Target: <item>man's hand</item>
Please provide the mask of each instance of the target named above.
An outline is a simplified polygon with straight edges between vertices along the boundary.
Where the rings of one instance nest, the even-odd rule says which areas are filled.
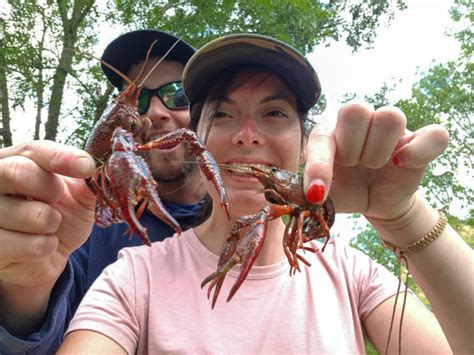
[[[8,325],[15,321],[14,316],[23,316],[35,318],[36,311],[42,312],[47,305],[49,294],[56,281],[64,269],[69,255],[87,240],[94,221],[95,198],[85,183],[84,178],[91,176],[95,168],[94,160],[82,150],[48,141],[36,141],[32,143],[19,145],[0,150],[0,317],[0,323]]]

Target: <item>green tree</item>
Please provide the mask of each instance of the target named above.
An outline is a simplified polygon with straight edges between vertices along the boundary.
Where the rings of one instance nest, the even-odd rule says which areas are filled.
[[[0,57],[3,57],[2,66],[6,76],[6,85],[2,86],[2,97],[7,96],[8,106],[17,107],[23,107],[26,98],[33,100],[36,105],[36,120],[34,138],[39,138],[40,126],[43,119],[43,109],[47,107],[47,120],[45,124],[45,138],[55,140],[58,130],[59,119],[62,111],[63,97],[66,86],[67,75],[75,73],[73,67],[79,63],[83,58],[79,48],[90,46],[94,41],[94,35],[90,35],[87,30],[93,23],[96,17],[90,15],[94,5],[94,0],[73,0],[39,1],[9,1],[3,10],[2,17],[4,21],[4,39]],[[4,130],[3,135],[10,134],[9,128]],[[10,118],[3,116],[4,121]],[[12,145],[10,140],[6,145]]]
[[[465,208],[473,205],[474,198],[471,180],[465,177],[473,176],[474,166],[474,127],[473,123],[474,109],[474,65],[472,61],[473,46],[474,8],[470,0],[456,0],[451,10],[451,18],[462,26],[452,35],[459,40],[462,51],[457,59],[443,63],[434,64],[427,71],[419,73],[420,79],[413,85],[410,97],[392,103],[386,96],[396,87],[396,83],[392,84],[386,84],[375,94],[363,98],[377,108],[386,105],[393,105],[403,110],[408,120],[408,129],[414,131],[429,124],[436,123],[443,125],[448,131],[450,135],[450,143],[445,153],[428,167],[421,185],[426,196],[435,207],[445,209],[453,214],[453,206]],[[354,93],[350,93],[345,96],[347,100],[357,97]]]
[[[45,124],[46,138],[55,140],[64,120],[72,117],[77,125],[77,129],[67,142],[81,146],[92,125],[103,112],[112,88],[105,83],[97,61],[84,54],[93,52],[98,36],[97,24],[104,26],[119,25],[124,31],[142,28],[157,28],[178,34],[197,47],[222,34],[240,32],[256,32],[274,36],[292,44],[307,54],[315,45],[344,39],[355,50],[362,46],[370,46],[380,23],[390,21],[397,10],[403,10],[405,6],[403,1],[394,2],[386,0],[365,3],[341,1],[278,0],[238,1],[222,0],[215,2],[196,0],[185,1],[179,0],[156,1],[142,0],[120,0],[101,2],[90,0],[42,0],[20,1],[10,0],[1,15],[5,25],[4,46],[0,47],[2,61],[0,76],[4,70],[7,85],[0,86],[3,101],[9,105],[2,105],[2,116],[9,107],[23,107],[25,97],[35,101],[37,108],[35,138],[39,137],[40,125],[44,120],[42,116],[43,108],[48,112]],[[76,98],[63,103],[64,92],[69,89]],[[4,128],[4,139],[7,146],[12,142],[5,139],[12,132]]]
[[[317,44],[338,41],[344,38],[347,44],[355,50],[364,45],[370,46],[375,38],[375,31],[383,19],[391,20],[397,9],[402,10],[406,8],[404,1],[379,1],[361,2],[357,1],[271,0],[219,0],[211,2],[203,0],[193,0],[183,1],[177,0],[153,1],[118,0],[114,9],[109,14],[109,18],[134,28],[158,28],[179,34],[192,45],[199,47],[213,39],[227,33],[252,32],[273,36],[291,44],[304,53],[310,52]]]

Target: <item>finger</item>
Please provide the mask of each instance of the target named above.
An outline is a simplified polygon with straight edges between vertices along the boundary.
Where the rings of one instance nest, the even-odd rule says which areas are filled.
[[[442,154],[448,145],[449,137],[448,131],[439,125],[429,125],[415,132],[414,136],[411,140],[396,151],[393,158],[394,164],[410,169],[423,169],[432,161]]]
[[[54,208],[44,203],[37,201],[33,201],[25,199],[6,196],[0,196],[0,228],[13,231],[29,233],[46,234],[52,234],[56,232],[60,225],[61,221],[61,214]]]
[[[326,121],[314,127],[308,139],[307,147],[306,162],[304,172],[304,184],[306,197],[309,202],[314,203],[320,203],[324,201],[330,188],[333,175],[333,171],[334,159],[336,151],[336,145],[334,133],[334,123],[330,121]]]
[[[365,103],[358,103],[354,102],[346,105],[339,111],[337,123],[335,132],[337,145],[336,161],[342,165],[349,166],[354,166],[358,164],[363,150],[372,117],[374,113],[373,107]]]
[[[94,160],[88,153],[80,149],[71,146],[63,145],[50,141],[34,141],[34,142],[22,144],[5,148],[0,150],[0,159],[11,156],[21,156],[29,158],[42,167],[45,171],[78,178],[85,178],[92,175],[96,167]]]
[[[363,166],[374,169],[378,169],[386,165],[392,156],[395,148],[399,139],[405,130],[406,124],[406,117],[402,111],[393,107],[384,107],[378,109],[374,114],[372,118],[367,136],[362,153],[360,157],[360,161]]]
[[[2,264],[14,262],[33,262],[40,259],[45,258],[52,254],[56,249],[58,245],[58,239],[53,235],[40,235],[23,233],[4,230],[0,229],[0,245],[3,245],[0,249],[0,259]]]
[[[47,172],[30,159],[20,156],[14,156],[5,158],[0,160],[0,194],[17,194],[27,196],[45,202],[49,203],[58,201],[61,197],[65,188],[64,184],[59,176]]]

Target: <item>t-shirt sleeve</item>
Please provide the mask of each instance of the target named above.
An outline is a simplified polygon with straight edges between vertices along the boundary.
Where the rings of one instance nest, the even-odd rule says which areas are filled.
[[[68,306],[71,302],[69,295],[73,282],[73,272],[70,260],[65,269],[53,288],[44,322],[40,329],[36,332],[30,335],[26,340],[18,338],[9,333],[6,329],[0,326],[0,354],[29,354],[52,353],[57,350],[61,342],[67,320],[67,312]]]
[[[398,279],[383,266],[373,260],[363,253],[351,247],[347,246],[346,253],[350,267],[352,268],[353,278],[359,299],[358,305],[358,309],[361,320],[365,320],[370,313],[385,300],[397,293],[398,283]]]
[[[84,297],[75,315],[70,324],[66,334],[76,330],[90,330],[98,332],[110,338],[119,344],[130,353],[134,353],[137,347],[139,330],[138,322],[136,316],[135,278],[132,260],[126,249],[119,252],[118,259],[115,263],[109,265],[93,284]]]

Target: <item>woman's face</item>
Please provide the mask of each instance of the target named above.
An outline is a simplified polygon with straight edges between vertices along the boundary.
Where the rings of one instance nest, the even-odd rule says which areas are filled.
[[[227,93],[220,102],[206,102],[203,108],[200,121],[197,128],[198,135],[203,139],[207,136],[206,145],[219,164],[229,164],[242,162],[268,165],[295,172],[303,161],[303,154],[301,144],[302,133],[294,96],[279,77],[271,73],[259,71],[247,71],[238,73],[232,81]],[[252,200],[257,201],[260,208],[264,199],[263,194],[255,194],[255,190],[261,190],[261,184],[254,178],[243,177],[225,170],[221,170],[224,183],[232,205],[243,199],[247,204]]]

